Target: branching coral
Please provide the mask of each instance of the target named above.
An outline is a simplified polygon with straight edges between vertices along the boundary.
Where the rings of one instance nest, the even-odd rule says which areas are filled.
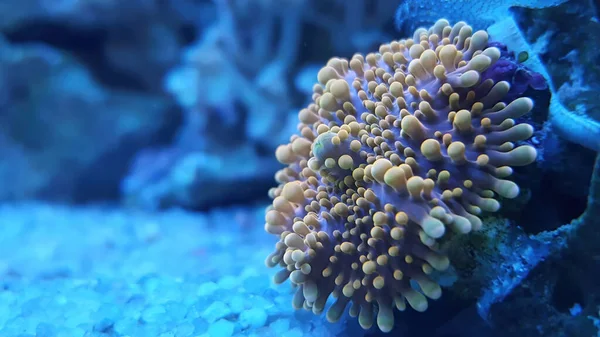
[[[529,124],[517,124],[514,120],[532,110],[532,99],[520,97],[511,102],[502,102],[510,88],[507,82],[481,78],[481,74],[500,58],[500,50],[489,46],[486,31],[475,31],[463,21],[451,26],[447,20],[439,20],[428,30],[423,28],[416,30],[412,38],[381,45],[379,52],[365,55],[355,54],[351,60],[332,58],[318,74],[318,84],[314,86],[313,103],[299,112],[299,134],[291,137],[289,144],[278,146],[276,158],[288,166],[277,173],[276,178],[280,185],[269,192],[274,202],[266,212],[266,231],[280,237],[275,250],[266,260],[266,265],[284,267],[274,276],[277,284],[289,279],[297,289],[292,306],[321,313],[331,293],[337,299],[327,312],[327,319],[336,322],[351,302],[350,315],[357,316],[362,327],[369,328],[376,322],[381,331],[390,331],[394,324],[393,307],[403,311],[407,305],[418,311],[426,311],[428,299],[438,299],[442,288],[430,277],[434,271],[447,269],[450,262],[440,247],[440,242],[454,233],[464,234],[481,227],[480,214],[500,209],[497,197],[514,198],[520,193],[518,186],[506,178],[512,174],[512,166],[528,165],[536,159],[536,150],[529,145],[515,146],[515,142],[530,138],[534,130]]]
[[[215,119],[221,120],[220,126],[235,125],[247,125],[241,136],[254,143],[270,144],[273,137],[272,129],[283,129],[287,120],[279,117],[288,113],[292,99],[286,84],[287,71],[296,63],[297,52],[302,26],[303,7],[301,1],[287,0],[280,4],[275,5],[268,1],[213,0],[216,6],[216,22],[202,34],[203,38],[188,49],[184,56],[184,64],[172,71],[166,79],[165,84],[166,90],[174,95],[187,112],[185,116],[189,125],[181,134],[182,141],[197,144],[198,132],[214,132],[215,126],[211,121]],[[242,123],[241,119],[247,119],[250,123]],[[217,133],[225,131],[217,128]]]

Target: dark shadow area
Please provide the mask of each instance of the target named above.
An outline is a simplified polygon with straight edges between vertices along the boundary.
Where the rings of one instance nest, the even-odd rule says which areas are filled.
[[[580,281],[577,275],[581,274],[573,271],[574,268],[564,264],[557,272],[558,276],[552,293],[551,302],[554,307],[559,311],[565,313],[569,313],[570,309],[576,304],[580,304],[584,308],[586,300],[585,295],[580,286]],[[568,257],[564,258],[568,260]]]
[[[516,199],[502,201],[502,214],[514,221],[528,233],[534,234],[544,231],[551,231],[578,218],[586,209],[594,156],[591,151],[570,143],[565,143],[554,149],[549,146],[545,147],[543,157],[537,166],[515,168],[513,176],[514,181],[521,187],[521,195]]]

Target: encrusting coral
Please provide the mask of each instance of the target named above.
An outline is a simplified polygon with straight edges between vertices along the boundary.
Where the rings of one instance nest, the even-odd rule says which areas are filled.
[[[440,242],[454,233],[464,234],[482,227],[481,213],[497,211],[501,206],[496,197],[513,198],[519,194],[519,186],[507,179],[512,173],[512,167],[527,165],[536,160],[536,150],[528,145],[516,146],[515,143],[532,137],[533,129],[529,124],[519,124],[514,120],[532,110],[533,100],[522,97],[507,103],[502,101],[509,89],[507,82],[481,78],[481,74],[500,58],[500,50],[488,46],[488,34],[484,31],[474,32],[465,22],[459,22],[452,26],[445,20],[439,20],[430,29],[418,28],[412,38],[381,45],[379,52],[365,55],[355,54],[351,60],[332,58],[318,73],[318,84],[314,85],[313,103],[299,112],[299,134],[292,136],[289,144],[278,146],[276,158],[287,166],[275,175],[280,186],[269,191],[273,201],[266,214],[266,231],[280,237],[275,250],[265,261],[269,267],[283,267],[274,277],[277,284],[289,279],[297,289],[292,306],[322,313],[330,295],[337,299],[325,314],[329,321],[337,321],[351,302],[350,314],[358,317],[360,325],[366,329],[376,323],[382,331],[390,331],[394,324],[393,309],[406,310],[406,303],[416,311],[426,311],[429,300],[441,297],[441,287],[429,276],[435,271],[448,269],[450,262],[440,247]]]

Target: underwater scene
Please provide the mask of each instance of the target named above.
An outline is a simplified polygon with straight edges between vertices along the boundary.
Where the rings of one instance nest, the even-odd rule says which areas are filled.
[[[0,337],[600,337],[600,2],[596,0],[0,0]]]

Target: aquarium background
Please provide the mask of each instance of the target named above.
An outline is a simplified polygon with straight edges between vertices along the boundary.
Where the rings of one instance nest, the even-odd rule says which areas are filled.
[[[0,12],[0,337],[269,337],[392,336],[439,337],[497,336],[600,337],[600,204],[600,165],[593,166],[600,144],[600,27],[597,0],[516,0],[474,1],[420,0],[71,0],[2,0]],[[537,162],[514,176],[522,186],[522,194],[487,222],[489,230],[458,248],[462,265],[476,264],[479,272],[466,275],[459,270],[447,281],[442,298],[431,302],[427,312],[397,312],[395,329],[386,335],[374,327],[366,331],[346,313],[338,323],[329,323],[324,316],[292,308],[293,291],[288,283],[276,285],[271,281],[277,270],[264,265],[278,238],[265,232],[265,209],[271,202],[268,191],[277,185],[274,174],[284,166],[276,160],[275,150],[297,132],[298,111],[310,103],[319,70],[330,58],[377,51],[380,44],[410,36],[417,27],[430,27],[438,18],[465,22],[498,37],[508,60],[502,76],[536,104],[528,119],[536,130],[531,142],[539,152]],[[519,45],[501,38],[512,27],[524,38]]]

